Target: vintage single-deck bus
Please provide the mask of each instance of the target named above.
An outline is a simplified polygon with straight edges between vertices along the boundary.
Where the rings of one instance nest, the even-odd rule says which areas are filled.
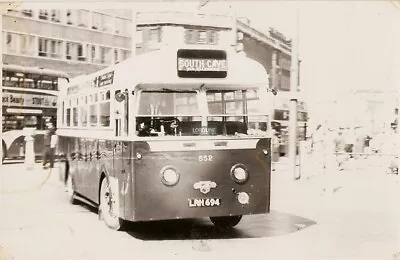
[[[2,102],[2,151],[3,158],[20,158],[25,156],[25,149],[24,140],[27,128],[31,129],[30,133],[34,132],[35,136],[34,143],[34,151],[36,156],[41,156],[43,149],[43,141],[45,122],[47,120],[52,120],[54,124],[56,122],[57,106],[58,86],[68,81],[68,75],[64,72],[48,69],[32,67],[26,67],[17,65],[3,64],[3,70],[2,81],[3,85],[2,89],[3,93]]]
[[[270,139],[267,133],[268,115],[263,108],[268,100],[268,75],[261,65],[241,54],[227,50],[203,49],[181,49],[172,47],[140,55],[93,74],[73,79],[62,91],[62,98],[59,103],[58,117],[59,153],[64,157],[60,173],[65,176],[71,202],[79,199],[99,207],[99,215],[110,228],[119,229],[124,221],[144,221],[209,217],[216,226],[227,228],[237,225],[243,215],[267,213],[270,208]]]

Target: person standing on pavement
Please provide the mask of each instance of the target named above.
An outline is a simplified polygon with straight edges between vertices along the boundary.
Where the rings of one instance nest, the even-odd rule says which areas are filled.
[[[55,129],[53,124],[50,120],[46,120],[46,129],[47,127],[44,137],[44,141],[43,162],[43,168],[47,168],[48,166],[47,164],[49,163],[49,167],[52,168],[54,167],[54,163],[55,143]]]
[[[337,166],[339,171],[341,171],[344,169],[343,166],[345,160],[347,156],[345,153],[345,140],[343,136],[343,134],[339,129],[338,134],[338,135],[335,141],[335,148],[337,155]]]

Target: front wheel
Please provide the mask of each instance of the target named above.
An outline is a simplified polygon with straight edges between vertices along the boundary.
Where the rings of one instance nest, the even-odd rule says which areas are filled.
[[[111,187],[108,182],[106,177],[104,178],[101,183],[100,194],[99,217],[104,220],[105,224],[110,228],[116,230],[122,230],[123,220],[119,218],[119,207],[116,202],[112,195],[113,195]],[[118,193],[113,193],[116,194],[118,197]]]
[[[210,217],[211,222],[216,226],[219,228],[225,229],[229,229],[234,227],[235,226],[241,221],[242,217],[243,216],[240,215],[236,216],[230,216],[214,217]]]

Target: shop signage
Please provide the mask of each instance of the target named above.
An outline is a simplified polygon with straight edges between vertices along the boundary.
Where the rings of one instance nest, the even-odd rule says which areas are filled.
[[[93,81],[93,86],[96,87],[103,87],[108,85],[113,84],[114,72],[115,71],[110,71],[112,72],[108,72],[96,77]]]
[[[49,108],[56,108],[57,106],[57,97],[55,96],[42,95],[32,94],[27,94],[9,93],[5,92],[3,93],[2,102],[3,106],[7,106],[12,107],[16,106],[21,107],[28,107]]]

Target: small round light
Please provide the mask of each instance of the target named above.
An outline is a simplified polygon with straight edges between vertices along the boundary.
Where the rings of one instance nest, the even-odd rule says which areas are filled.
[[[233,172],[234,176],[237,180],[242,181],[246,180],[247,176],[247,172],[242,167],[239,167],[235,168]]]
[[[177,184],[179,180],[179,175],[176,171],[176,170],[171,167],[165,167],[161,172],[161,179],[164,184],[168,186],[172,186]]]
[[[136,155],[137,159],[141,159],[142,157],[143,156],[139,153],[136,153]]]
[[[231,168],[231,178],[236,182],[240,184],[241,184],[245,183],[248,179],[249,178],[249,174],[245,166],[241,164],[237,164]]]
[[[244,204],[248,204],[249,203],[249,199],[250,199],[248,194],[245,192],[239,192],[237,198],[239,202],[240,203],[244,205]]]

